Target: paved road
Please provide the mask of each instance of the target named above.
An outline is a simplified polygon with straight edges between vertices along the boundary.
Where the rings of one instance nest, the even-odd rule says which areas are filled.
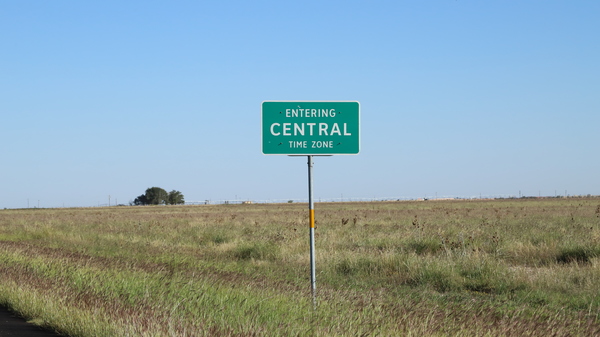
[[[18,317],[11,313],[4,307],[0,307],[0,337],[57,337],[61,335],[43,330],[38,327],[32,324],[27,323],[25,320]]]

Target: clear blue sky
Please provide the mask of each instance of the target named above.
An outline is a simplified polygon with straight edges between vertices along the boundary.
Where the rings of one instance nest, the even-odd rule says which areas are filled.
[[[263,100],[353,100],[361,102],[361,153],[357,155],[314,158],[315,198],[459,197],[576,194],[600,194],[600,1],[262,1],[0,1],[0,208],[34,207],[95,206],[109,202],[127,203],[152,186],[181,191],[188,201],[239,199],[263,200],[307,198],[306,157],[266,156],[261,153],[260,108]]]

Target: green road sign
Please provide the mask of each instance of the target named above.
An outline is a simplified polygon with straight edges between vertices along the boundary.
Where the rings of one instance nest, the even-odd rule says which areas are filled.
[[[262,105],[262,153],[270,155],[319,155],[358,154],[360,145],[359,110],[359,103],[354,101],[331,102],[327,101],[318,102],[296,101],[264,101]]]

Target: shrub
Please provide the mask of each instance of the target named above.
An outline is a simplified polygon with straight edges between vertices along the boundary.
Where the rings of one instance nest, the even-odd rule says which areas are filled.
[[[600,247],[592,247],[576,246],[574,247],[568,247],[561,249],[556,258],[557,262],[562,263],[570,263],[574,262],[581,263],[589,263],[592,258],[600,256]]]
[[[439,269],[427,268],[413,280],[414,284],[423,285],[429,285],[434,289],[439,292],[446,292],[458,289],[459,287],[456,281],[457,281],[452,272],[445,269]]]
[[[419,239],[407,242],[408,251],[416,253],[417,255],[434,254],[441,250],[442,246],[439,240],[430,238],[425,238],[423,239]]]
[[[233,249],[233,257],[239,260],[274,260],[278,255],[278,247],[272,244],[265,243],[259,242],[255,242],[251,243],[244,243],[238,246]]]

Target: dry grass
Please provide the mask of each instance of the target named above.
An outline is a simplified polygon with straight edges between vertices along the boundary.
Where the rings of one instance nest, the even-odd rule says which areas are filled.
[[[0,210],[0,303],[9,305],[33,321],[72,336],[295,336],[416,335],[529,336],[587,336],[600,334],[600,299],[597,294],[600,284],[600,198],[568,198],[476,201],[393,202],[317,204],[316,223],[318,307],[314,311],[310,300],[307,213],[306,205],[238,205]]]

